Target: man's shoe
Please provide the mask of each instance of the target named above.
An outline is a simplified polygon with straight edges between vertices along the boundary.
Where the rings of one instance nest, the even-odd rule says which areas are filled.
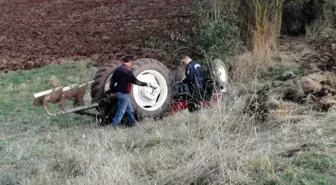
[[[117,125],[115,125],[111,124],[111,127],[115,129],[117,128]]]

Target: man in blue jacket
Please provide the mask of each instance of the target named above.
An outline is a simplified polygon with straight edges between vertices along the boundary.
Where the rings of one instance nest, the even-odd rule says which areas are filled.
[[[150,86],[147,83],[139,81],[135,76],[131,68],[132,66],[133,60],[134,60],[132,56],[126,56],[123,60],[123,64],[120,66],[116,68],[111,78],[110,88],[112,93],[118,98],[118,105],[117,112],[112,122],[112,126],[114,127],[120,123],[126,111],[127,118],[128,116],[129,121],[128,125],[133,127],[136,123],[136,119],[134,117],[134,113],[132,105],[130,100],[129,93],[130,93],[132,84],[134,84],[140,86]]]
[[[204,78],[202,68],[202,66],[188,56],[186,56],[182,61],[185,66],[186,64],[186,69],[185,73],[186,77],[183,81],[183,83],[187,83],[189,87],[190,93],[193,99],[201,100],[203,98],[204,94]]]

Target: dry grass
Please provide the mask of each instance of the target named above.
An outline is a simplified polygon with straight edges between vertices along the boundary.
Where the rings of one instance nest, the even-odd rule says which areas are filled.
[[[271,57],[275,56],[275,53],[269,53],[269,55],[262,58],[260,58],[260,56],[255,55],[251,52],[246,52],[236,57],[235,58],[233,64],[233,80],[237,82],[245,82],[245,83],[254,79],[259,79],[260,75],[266,72],[272,67],[273,67],[277,65],[276,61]]]
[[[55,157],[43,163],[38,163],[38,169],[34,175],[23,180],[23,184],[32,184],[36,185],[49,184],[175,184],[236,184],[240,182],[244,184],[253,184],[269,178],[276,178],[278,165],[289,159],[281,159],[279,153],[284,152],[289,148],[306,143],[317,143],[323,148],[328,145],[324,137],[317,137],[314,133],[316,129],[326,122],[322,119],[318,125],[308,121],[309,117],[298,124],[288,121],[275,125],[270,122],[266,129],[259,125],[252,125],[249,117],[233,111],[227,107],[220,107],[210,110],[205,110],[198,114],[182,113],[159,122],[147,121],[137,128],[114,130],[110,128],[99,128],[92,125],[75,127],[65,131],[58,130],[45,136],[52,142],[52,147],[43,152],[54,153]],[[334,115],[328,115],[327,119],[333,119]],[[26,150],[31,150],[26,146],[20,146]]]

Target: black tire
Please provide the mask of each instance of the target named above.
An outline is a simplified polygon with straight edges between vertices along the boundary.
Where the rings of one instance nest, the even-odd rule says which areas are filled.
[[[177,82],[182,81],[185,77],[185,67],[183,67],[179,66],[181,67],[175,67],[171,69],[173,77],[174,77],[174,81]]]
[[[108,78],[112,75],[114,70],[120,65],[120,62],[116,61],[114,62],[110,63],[112,64],[105,65],[98,70],[95,75],[93,81],[94,81],[91,86],[91,93],[92,103],[94,103],[98,102],[103,99],[106,98],[105,89],[105,85],[107,81]]]
[[[202,109],[201,105],[198,104],[194,102],[188,102],[188,111],[191,113],[193,113],[201,110]]]
[[[170,70],[162,63],[157,60],[153,59],[146,58],[142,58],[135,61],[133,65],[133,68],[135,76],[137,76],[142,72],[146,70],[153,70],[159,72],[164,78],[167,84],[168,90],[168,94],[166,99],[165,100],[163,105],[158,109],[153,111],[149,111],[144,109],[139,105],[136,102],[133,95],[133,89],[131,92],[131,102],[135,111],[136,115],[140,119],[144,117],[152,117],[154,118],[159,117],[168,111],[168,110],[171,106],[172,96],[172,87],[174,79],[173,75],[172,75]]]

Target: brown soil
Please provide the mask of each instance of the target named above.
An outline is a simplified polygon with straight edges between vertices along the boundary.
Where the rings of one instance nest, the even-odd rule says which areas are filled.
[[[283,100],[290,101],[300,104],[312,106],[312,109],[320,111],[327,111],[330,109],[336,109],[336,77],[335,73],[336,69],[336,40],[328,38],[329,39],[323,39],[316,42],[312,42],[304,47],[296,47],[299,48],[303,48],[307,47],[306,50],[300,49],[306,52],[303,57],[298,60],[299,70],[298,78],[296,79],[296,83],[292,83],[294,79],[283,83],[283,84],[278,87],[284,93]]]
[[[63,58],[76,60],[81,59],[91,59],[98,62],[107,62],[114,59],[118,59],[125,54],[130,54],[140,57],[151,57],[169,63],[171,53],[180,46],[194,46],[191,42],[192,28],[195,24],[191,9],[192,0],[143,0],[139,1],[133,0],[60,0],[56,1],[50,0],[1,0],[0,5],[0,70],[9,69],[7,70],[30,69],[40,67],[56,62]]]
[[[307,75],[313,73],[311,72],[332,71],[336,71],[336,40],[334,39],[324,39],[317,42],[314,42],[310,44],[312,48],[312,52],[306,53],[306,55],[302,57],[299,61],[301,70],[302,71]]]

